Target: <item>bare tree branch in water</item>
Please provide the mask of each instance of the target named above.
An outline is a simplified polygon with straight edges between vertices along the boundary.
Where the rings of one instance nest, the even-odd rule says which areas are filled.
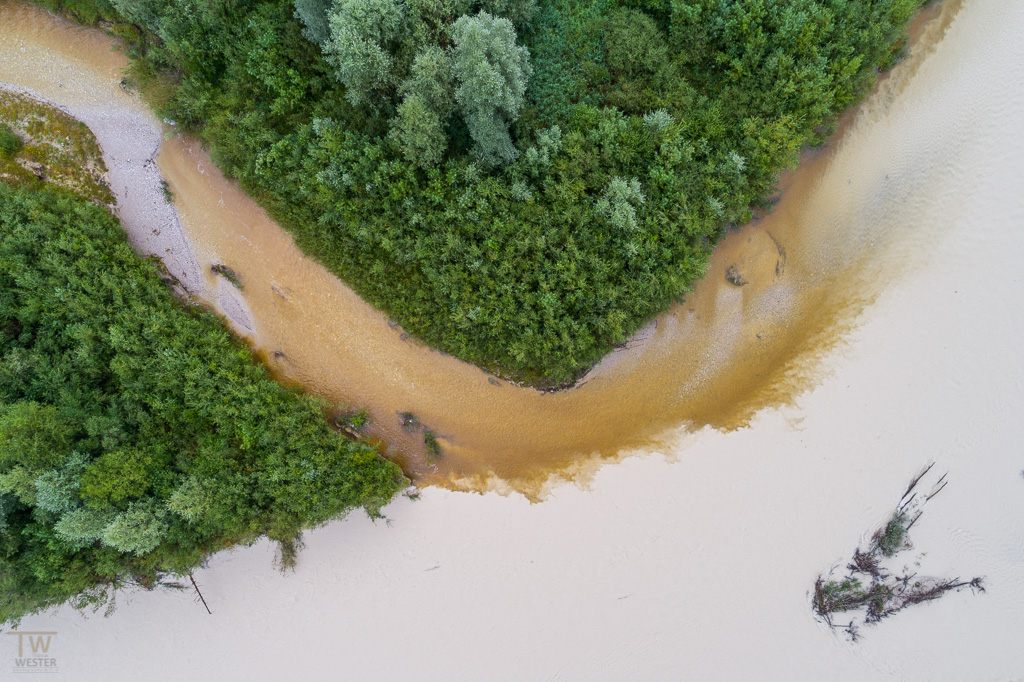
[[[212,613],[193,576],[190,572],[188,576],[195,591],[199,599],[207,611],[210,616]]]
[[[847,574],[838,580],[832,577],[833,570],[826,576],[819,576],[815,583],[812,600],[812,607],[817,616],[833,630],[840,629],[854,642],[860,638],[858,617],[862,626],[874,624],[910,606],[938,599],[948,592],[969,588],[973,592],[985,592],[982,578],[978,577],[968,580],[918,577],[916,573],[898,572],[888,573],[883,562],[910,548],[908,532],[921,517],[924,505],[948,485],[946,473],[934,483],[928,494],[917,495],[916,487],[933,468],[934,462],[912,481],[900,499],[890,520],[873,534],[868,549],[856,548],[851,561],[846,567]],[[855,612],[855,616],[845,625],[834,623],[833,614]]]

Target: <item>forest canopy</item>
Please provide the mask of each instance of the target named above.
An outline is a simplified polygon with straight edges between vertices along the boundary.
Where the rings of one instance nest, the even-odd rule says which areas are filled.
[[[549,386],[572,380],[651,317],[682,297],[703,274],[711,248],[728,225],[749,220],[751,207],[771,192],[778,172],[794,163],[801,146],[821,139],[836,115],[862,95],[900,50],[905,26],[920,0],[257,0],[46,0],[87,20],[109,18],[134,47],[136,80],[159,101],[160,111],[209,143],[215,159],[294,233],[303,248],[427,343],[488,368]]]
[[[374,516],[406,482],[397,466],[381,458],[373,447],[349,440],[328,428],[321,402],[279,385],[212,313],[176,300],[154,267],[135,255],[116,219],[102,207],[62,191],[27,185],[18,188],[0,182],[0,623],[71,599],[78,605],[99,604],[125,584],[153,585],[168,573],[186,574],[212,552],[265,535],[287,543],[304,527],[320,524],[361,506]]]

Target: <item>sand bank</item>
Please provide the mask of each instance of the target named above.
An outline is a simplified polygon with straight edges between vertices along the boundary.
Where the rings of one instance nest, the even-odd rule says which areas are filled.
[[[6,34],[0,44],[0,88],[29,95],[58,108],[86,124],[99,142],[108,171],[107,181],[116,199],[116,212],[134,248],[142,254],[158,256],[187,291],[198,294],[204,291],[203,277],[193,249],[172,204],[166,199],[162,177],[156,161],[167,126],[157,120],[138,97],[122,90],[118,85],[127,60],[111,50],[109,40],[94,31],[78,28],[54,18],[75,41],[56,50],[48,49],[45,40],[30,40]],[[0,23],[17,21],[24,7],[0,4]],[[105,49],[102,60],[77,61],[74,57],[91,49],[91,56],[101,44]]]

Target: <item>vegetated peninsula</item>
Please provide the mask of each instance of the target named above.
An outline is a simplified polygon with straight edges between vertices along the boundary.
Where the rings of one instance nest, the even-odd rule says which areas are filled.
[[[837,114],[863,94],[902,48],[905,26],[920,0],[671,0],[273,0],[239,3],[222,0],[48,0],[42,3],[88,22],[102,22],[128,42],[136,80],[162,114],[203,139],[226,174],[235,177],[295,234],[300,246],[425,342],[488,369],[547,387],[569,383],[651,317],[685,294],[703,273],[710,251],[727,225],[749,220],[751,207],[771,191],[778,171],[794,163],[801,146],[820,140]]]
[[[279,385],[213,313],[175,299],[156,268],[133,252],[117,220],[104,207],[111,196],[94,172],[104,168],[97,146],[86,128],[57,110],[7,94],[0,99],[0,623],[71,600],[77,606],[100,606],[125,585],[151,586],[175,575],[187,574],[212,552],[267,535],[280,542],[285,563],[300,531],[362,507],[374,516],[406,482],[400,470],[371,447],[328,429],[321,402]],[[21,131],[3,123],[4,116],[20,124]]]

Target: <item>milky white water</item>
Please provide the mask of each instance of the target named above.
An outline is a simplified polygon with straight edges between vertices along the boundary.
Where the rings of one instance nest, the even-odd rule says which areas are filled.
[[[828,194],[807,193],[806,202],[825,220],[847,219],[859,227],[850,237],[885,242],[872,261],[878,277],[899,270],[845,338],[818,362],[830,375],[788,408],[761,410],[746,429],[688,432],[684,426],[662,438],[663,446],[597,471],[589,488],[559,487],[534,506],[520,496],[478,495],[427,488],[419,502],[401,500],[387,508],[390,526],[356,517],[310,533],[296,573],[282,577],[271,568],[268,543],[218,556],[196,577],[216,614],[209,616],[185,593],[143,593],[125,597],[114,616],[83,618],[69,609],[25,620],[20,629],[57,631],[51,650],[67,680],[305,679],[1024,680],[1024,673],[1024,346],[1024,195],[1024,4],[1014,0],[966,0],[926,59],[854,123],[857,141],[836,150],[823,181]],[[959,593],[896,615],[850,644],[813,620],[808,593],[818,573],[845,562],[863,536],[885,520],[909,479],[933,459],[951,480],[910,534],[916,548],[906,555],[923,575],[986,577],[987,594]],[[14,638],[3,637],[0,656],[13,657]]]

